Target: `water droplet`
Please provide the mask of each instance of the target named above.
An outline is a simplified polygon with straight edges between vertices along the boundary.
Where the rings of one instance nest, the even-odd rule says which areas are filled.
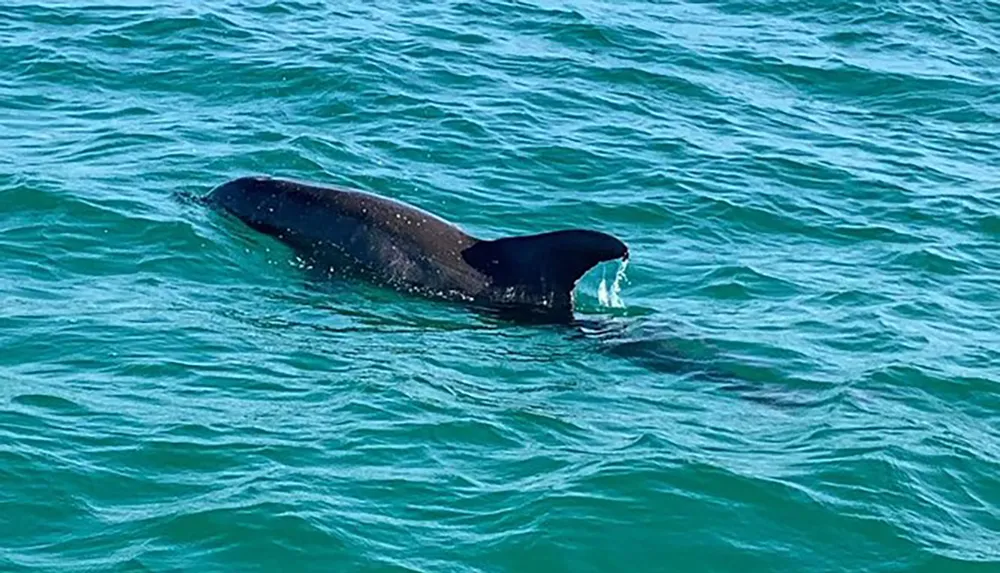
[[[625,279],[626,270],[628,265],[628,259],[621,261],[610,289],[607,285],[606,278],[603,276],[598,289],[597,295],[599,302],[602,306],[617,308],[624,308],[625,304],[620,295],[622,281]]]

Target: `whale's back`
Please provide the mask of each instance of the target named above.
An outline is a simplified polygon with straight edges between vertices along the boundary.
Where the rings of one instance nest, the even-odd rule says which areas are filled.
[[[628,249],[621,241],[607,234],[589,230],[564,230],[534,235],[483,240],[470,236],[456,226],[432,214],[402,202],[359,191],[318,186],[291,181],[261,177],[243,177],[216,187],[207,198],[208,202],[242,220],[251,227],[282,240],[320,264],[329,266],[332,271],[358,274],[377,282],[438,297],[499,304],[571,308],[574,285],[585,272],[600,262],[628,256]]]

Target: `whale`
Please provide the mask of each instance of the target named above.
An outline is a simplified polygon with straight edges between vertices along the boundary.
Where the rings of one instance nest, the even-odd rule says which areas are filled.
[[[300,257],[331,275],[357,278],[406,293],[501,311],[525,312],[555,320],[572,320],[575,288],[580,278],[599,263],[629,257],[629,247],[615,236],[598,230],[570,228],[536,234],[489,239],[472,236],[444,218],[405,202],[361,190],[266,176],[243,176],[218,185],[203,198],[208,205],[241,221],[249,228],[272,237],[289,246]]]
[[[809,404],[809,397],[795,400],[748,379],[726,366],[724,358],[707,348],[688,348],[692,343],[663,324],[610,323],[573,316],[573,291],[579,279],[591,268],[604,261],[629,259],[629,246],[611,234],[585,229],[557,230],[539,234],[491,239],[476,238],[444,219],[410,204],[364,191],[262,176],[247,176],[225,182],[200,197],[191,197],[241,221],[248,227],[287,244],[314,268],[335,276],[360,278],[405,292],[448,301],[462,301],[480,310],[498,311],[503,319],[532,323],[557,323],[571,327],[572,337],[592,342],[590,349],[630,361],[651,372],[691,377],[737,393],[749,400],[775,407],[791,408]]]

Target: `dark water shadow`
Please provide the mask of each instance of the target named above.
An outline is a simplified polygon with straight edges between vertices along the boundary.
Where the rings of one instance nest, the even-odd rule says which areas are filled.
[[[603,317],[564,315],[525,312],[519,309],[477,309],[480,313],[494,320],[522,326],[558,330],[574,343],[586,346],[588,351],[602,354],[616,360],[624,360],[649,372],[709,384],[722,393],[730,393],[746,400],[778,408],[796,408],[813,407],[829,400],[828,392],[803,392],[801,381],[791,380],[769,365],[742,362],[709,340],[653,317]]]
[[[650,372],[682,377],[711,385],[721,392],[734,394],[743,399],[777,408],[801,408],[818,406],[831,398],[829,392],[806,390],[806,386],[816,388],[815,382],[791,378],[778,367],[762,359],[731,354],[712,341],[693,333],[685,332],[662,323],[640,319],[626,322],[609,330],[607,325],[598,337],[579,330],[577,337],[588,337],[593,341],[596,351],[618,359],[625,360]]]
[[[767,365],[742,363],[711,341],[677,325],[671,324],[654,315],[635,317],[579,315],[572,310],[555,311],[514,305],[502,306],[427,299],[419,302],[447,310],[445,317],[457,311],[461,315],[446,319],[434,318],[423,312],[406,313],[404,317],[374,309],[372,305],[397,303],[407,296],[387,287],[369,284],[351,274],[341,275],[328,269],[304,266],[302,270],[305,296],[294,302],[317,306],[317,300],[333,295],[341,304],[319,304],[320,308],[352,317],[368,325],[397,331],[440,330],[491,330],[501,334],[514,327],[562,335],[570,343],[580,345],[582,351],[602,354],[614,360],[624,360],[651,373],[697,381],[746,400],[776,408],[795,408],[812,407],[828,399],[815,393],[803,393],[801,385]]]

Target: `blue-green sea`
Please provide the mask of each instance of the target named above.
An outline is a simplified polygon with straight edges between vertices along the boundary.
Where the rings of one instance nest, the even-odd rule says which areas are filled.
[[[998,572],[1000,561],[1000,4],[994,0],[406,0],[3,0],[0,20],[0,572],[408,571],[413,572]],[[362,283],[317,276],[284,245],[197,201],[220,183],[245,175],[265,175],[360,189],[408,202],[488,239],[568,228],[603,230],[625,240],[632,252],[615,301],[616,261],[592,269],[577,286],[575,325],[515,322]]]

